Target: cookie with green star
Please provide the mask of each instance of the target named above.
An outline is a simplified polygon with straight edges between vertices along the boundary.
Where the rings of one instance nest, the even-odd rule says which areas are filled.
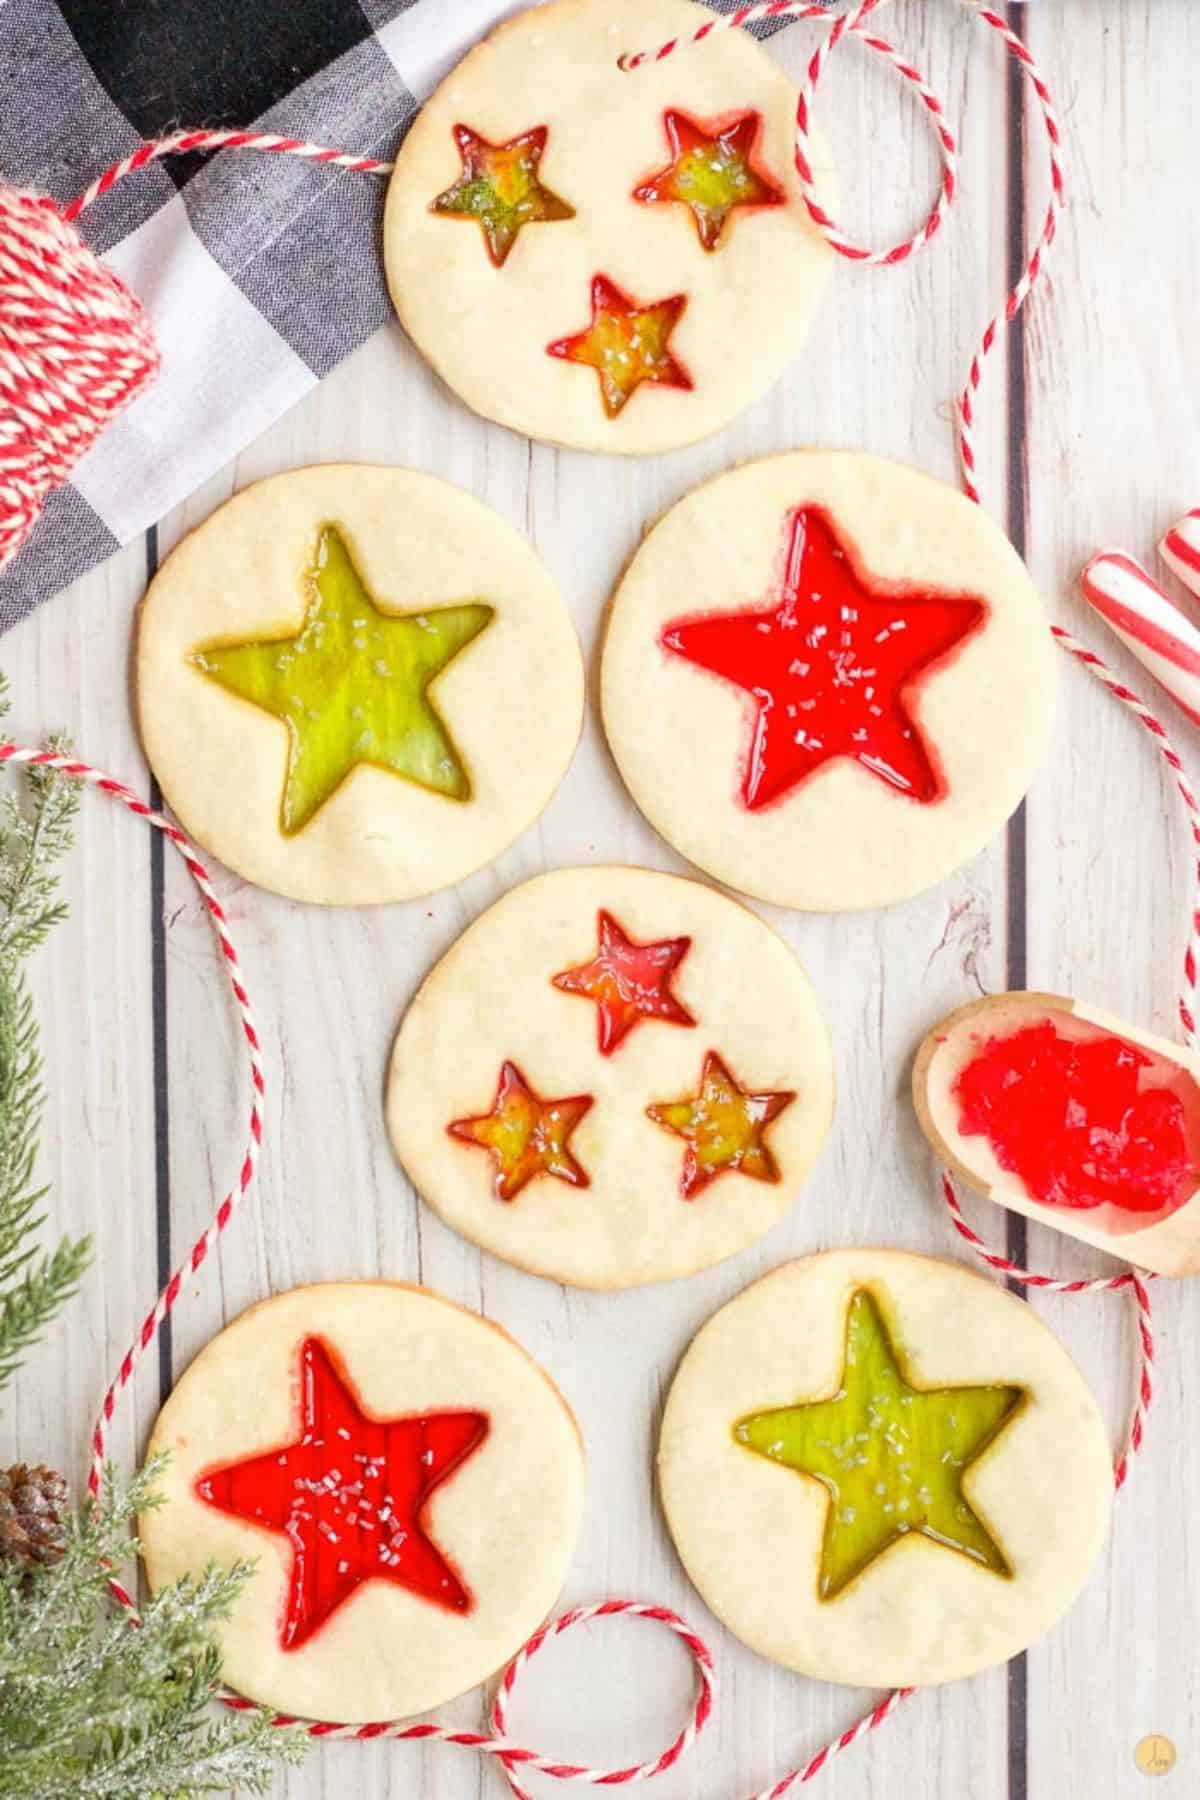
[[[220,509],[168,557],[142,604],[137,657],[138,711],[146,752],[170,805],[196,840],[247,879],[298,899],[345,905],[402,899],[457,881],[498,854],[542,809],[573,753],[582,719],[583,681],[579,646],[554,583],[524,539],[482,504],[449,485],[410,471],[345,465],[296,470],[250,487]]]
[[[684,1564],[710,1607],[735,1633],[763,1655],[816,1678],[867,1686],[913,1686],[953,1679],[1006,1660],[1046,1631],[1084,1584],[1103,1544],[1113,1486],[1111,1453],[1103,1421],[1079,1372],[1033,1312],[994,1283],[952,1264],[893,1250],[832,1251],[786,1265],[735,1298],[700,1331],[680,1366],[664,1412],[659,1454],[661,1491],[669,1525]]]

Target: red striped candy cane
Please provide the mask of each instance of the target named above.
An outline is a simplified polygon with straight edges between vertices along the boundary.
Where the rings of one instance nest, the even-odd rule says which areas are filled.
[[[1193,593],[1200,595],[1200,507],[1187,513],[1160,541],[1160,554],[1167,565]]]
[[[1105,550],[1090,559],[1079,578],[1085,598],[1117,636],[1169,694],[1193,723],[1200,724],[1200,633],[1135,559],[1121,551]]]

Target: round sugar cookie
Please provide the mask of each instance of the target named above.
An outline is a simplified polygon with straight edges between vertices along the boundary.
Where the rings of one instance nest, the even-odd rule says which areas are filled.
[[[817,912],[872,907],[903,900],[939,881],[981,849],[1017,807],[1048,746],[1055,684],[1052,641],[1039,597],[1016,551],[982,508],[914,469],[865,455],[808,451],[775,456],[739,467],[694,490],[662,517],[633,558],[613,598],[603,655],[601,704],[609,743],[630,792],[650,821],[679,851],[723,882],[768,901]]]
[[[158,1417],[148,1452],[169,1454],[158,1488],[164,1504],[142,1515],[138,1527],[152,1590],[210,1566],[256,1563],[218,1635],[225,1681],[249,1699],[299,1717],[357,1722],[422,1713],[484,1681],[522,1645],[556,1602],[580,1528],[584,1493],[583,1447],[572,1414],[550,1379],[503,1330],[422,1288],[367,1280],[300,1287],[252,1307],[211,1341],[182,1376]]]
[[[754,1243],[789,1210],[824,1141],[833,1112],[834,1076],[829,1035],[809,980],[788,944],[750,911],[701,884],[640,868],[592,867],[543,874],[510,892],[471,925],[427,977],[400,1025],[385,1096],[388,1126],[398,1156],[423,1198],[464,1236],[533,1273],[580,1286],[613,1289],[688,1275]]]
[[[384,220],[384,260],[393,301],[406,331],[443,378],[474,410],[526,435],[584,449],[629,453],[660,452],[711,434],[764,393],[791,360],[805,333],[833,256],[807,215],[793,163],[796,89],[758,42],[742,32],[722,32],[657,64],[622,72],[618,55],[694,31],[702,16],[685,0],[551,0],[508,19],[465,57],[423,106],[396,158]],[[817,176],[832,201],[824,150],[817,146]]]
[[[660,1487],[668,1524],[686,1570],[712,1611],[745,1643],[773,1661],[817,1679],[871,1687],[923,1686],[968,1676],[1017,1654],[1047,1630],[1080,1593],[1104,1544],[1113,1490],[1112,1460],[1103,1421],[1078,1368],[1030,1308],[989,1280],[948,1262],[897,1251],[864,1248],[828,1252],[785,1265],[742,1292],[704,1325],[682,1360],[666,1402],[659,1446]]]
[[[344,464],[309,467],[261,481],[237,494],[175,548],[153,580],[142,604],[136,652],[137,711],[146,755],[172,808],[192,837],[247,880],[296,899],[332,905],[398,901],[452,884],[494,858],[540,813],[568,765],[581,729],[584,687],[580,648],[555,582],[526,541],[495,513],[461,490],[420,472]]]

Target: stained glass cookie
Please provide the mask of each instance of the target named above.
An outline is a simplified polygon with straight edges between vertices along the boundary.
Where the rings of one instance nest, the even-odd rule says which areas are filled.
[[[730,471],[689,494],[660,520],[633,558],[612,601],[602,664],[602,706],[609,744],[636,803],[673,846],[715,877],[759,898],[808,910],[835,911],[897,902],[937,882],[981,849],[1016,808],[1048,746],[1055,681],[1052,642],[1039,598],[1015,549],[981,507],[915,470],[866,455],[809,451],[771,457]]]
[[[224,1677],[242,1695],[293,1715],[354,1722],[420,1713],[482,1682],[518,1649],[555,1603],[580,1529],[584,1483],[582,1444],[572,1415],[552,1382],[504,1331],[426,1290],[383,1282],[345,1282],[298,1288],[252,1307],[210,1342],[180,1379],[158,1418],[149,1449],[170,1454],[160,1485],[163,1503],[140,1520],[142,1547],[152,1589],[215,1564],[252,1560],[256,1565],[219,1635]]]
[[[620,53],[695,30],[697,16],[686,0],[551,0],[502,24],[453,71],[425,104],[401,147],[386,203],[384,257],[393,300],[406,331],[448,384],[476,411],[530,436],[586,449],[647,453],[687,443],[717,430],[766,390],[796,353],[833,259],[804,210],[793,160],[796,90],[764,49],[744,33],[723,33],[668,60],[627,74],[616,65]]]
[[[136,660],[138,714],[145,751],[169,803],[191,835],[243,877],[293,898],[336,905],[382,902],[426,893],[462,878],[501,852],[543,809],[573,754],[583,719],[583,672],[579,647],[560,593],[528,543],[497,515],[458,488],[417,472],[361,465],[327,465],[282,474],[243,490],[182,541],[154,578],[141,608]]]
[[[426,979],[400,1025],[385,1098],[388,1126],[399,1158],[422,1196],[463,1235],[535,1274],[587,1287],[614,1288],[684,1276],[752,1244],[790,1208],[826,1136],[833,1110],[833,1063],[827,1030],[809,981],[788,944],[752,913],[706,886],[647,870],[599,866],[544,874],[511,892],[473,923]]]
[[[659,1444],[660,1487],[669,1527],[688,1573],[709,1606],[737,1636],[764,1656],[814,1678],[870,1687],[922,1686],[966,1676],[1016,1655],[1050,1627],[1085,1584],[1105,1540],[1114,1485],[1104,1423],[1081,1374],[1030,1308],[990,1281],[951,1263],[895,1251],[856,1248],[790,1262],[742,1292],[704,1326],[686,1353],[668,1395]]]
[[[971,1186],[999,1203],[1144,1268],[1175,1276],[1200,1272],[1200,1064],[1190,1052],[1072,999],[1047,993],[1015,992],[992,996],[959,1009],[936,1026],[923,1043],[913,1068],[913,1094],[919,1120],[936,1153]]]

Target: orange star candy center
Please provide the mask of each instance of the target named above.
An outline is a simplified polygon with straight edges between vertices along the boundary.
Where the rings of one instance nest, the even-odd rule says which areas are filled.
[[[522,229],[529,224],[574,218],[574,208],[540,181],[539,166],[547,144],[548,127],[538,126],[497,146],[463,124],[454,126],[454,138],[463,165],[459,180],[432,201],[431,210],[440,215],[472,219],[480,225],[490,259],[497,268],[503,266]]]
[[[567,1141],[594,1101],[590,1094],[545,1100],[528,1083],[513,1061],[503,1062],[495,1098],[490,1113],[453,1121],[446,1127],[453,1137],[488,1150],[495,1164],[494,1193],[499,1200],[510,1203],[530,1181],[544,1174],[578,1187],[590,1186],[588,1175],[569,1150]]]
[[[604,410],[609,418],[616,418],[643,383],[691,391],[693,384],[688,371],[669,349],[669,340],[687,305],[687,296],[680,294],[643,305],[600,273],[592,281],[592,322],[585,330],[547,345],[548,355],[594,368],[598,374]]]
[[[690,1201],[722,1173],[737,1172],[756,1180],[777,1183],[780,1179],[779,1169],[764,1139],[766,1127],[796,1099],[794,1091],[752,1093],[742,1088],[720,1057],[710,1050],[705,1057],[698,1093],[673,1102],[649,1106],[646,1114],[657,1124],[688,1142],[680,1185],[683,1198]]]
[[[679,109],[668,109],[663,116],[672,162],[634,189],[633,198],[644,204],[680,204],[691,211],[702,247],[709,252],[716,251],[734,209],[773,207],[783,203],[786,195],[754,158],[762,127],[762,115],[753,109],[719,120],[699,121]]]
[[[688,937],[642,943],[630,939],[612,914],[602,909],[598,915],[599,945],[594,959],[552,976],[555,988],[596,1001],[598,1046],[602,1055],[611,1055],[637,1023],[650,1019],[691,1027],[696,1022],[671,990],[670,978],[688,952],[692,940]]]

